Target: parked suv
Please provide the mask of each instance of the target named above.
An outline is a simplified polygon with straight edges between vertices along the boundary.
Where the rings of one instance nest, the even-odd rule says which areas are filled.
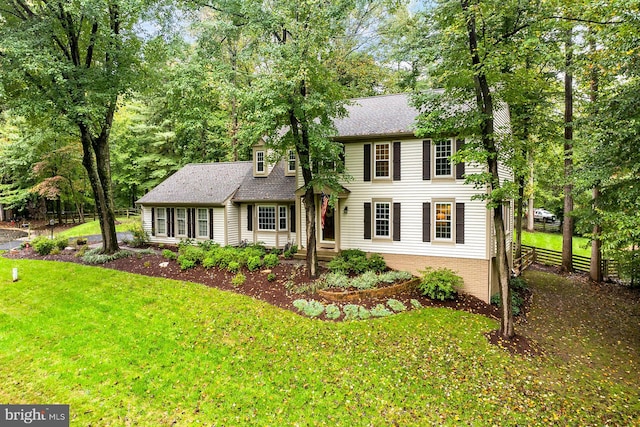
[[[544,209],[540,208],[534,210],[534,220],[536,221],[547,222],[555,222],[556,220],[556,216],[552,213]]]

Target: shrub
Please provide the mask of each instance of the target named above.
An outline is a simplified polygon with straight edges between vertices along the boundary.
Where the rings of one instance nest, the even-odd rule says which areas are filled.
[[[229,272],[237,273],[240,269],[240,265],[239,262],[235,261],[232,261],[228,263],[227,267],[226,267]]]
[[[129,244],[133,247],[138,247],[143,246],[149,243],[149,236],[147,232],[143,229],[142,224],[138,223],[133,223],[129,229],[132,234],[133,238]]]
[[[509,285],[512,290],[519,293],[527,289],[527,282],[521,277],[511,277],[509,281]]]
[[[214,257],[210,255],[206,255],[201,264],[204,268],[209,269],[215,267],[216,265]]]
[[[365,254],[365,256],[349,258],[348,262],[350,271],[357,274],[366,273],[364,272],[370,271],[369,266],[369,262]]]
[[[269,254],[264,256],[263,262],[266,267],[271,268],[275,267],[279,264],[279,260],[278,255],[274,254],[275,253],[271,253]]]
[[[325,307],[325,314],[328,319],[334,320],[339,318],[341,314],[340,309],[337,305],[333,304],[331,304]]]
[[[512,308],[512,312],[514,316],[519,316],[522,310],[521,309],[524,302],[523,298],[516,292],[512,292],[511,294]],[[496,293],[490,298],[490,303],[499,307],[502,305],[501,301],[501,297],[500,293]]]
[[[239,263],[240,267],[247,263],[239,256],[242,251],[232,247],[221,247],[208,252],[212,254],[214,264],[220,268],[226,268],[230,263],[235,261]]]
[[[205,252],[202,248],[195,246],[188,245],[187,247],[186,245],[179,248],[178,254],[179,254],[178,258],[178,262],[180,262],[180,259],[185,259],[191,261],[195,265],[202,262],[205,256]]]
[[[426,270],[421,271],[422,275],[418,288],[422,294],[432,299],[444,300],[456,298],[458,288],[462,287],[463,283],[463,279],[453,271],[446,268],[435,269],[431,268],[424,269]]]
[[[276,280],[276,274],[272,273],[269,273],[267,276],[267,280],[270,282],[272,282]]]
[[[164,249],[162,252],[162,256],[166,259],[171,260],[176,260],[177,258],[177,254],[174,252],[168,249]]]
[[[340,256],[342,258],[346,261],[349,261],[354,258],[361,257],[366,257],[366,253],[363,251],[359,249],[346,249],[341,251]]]
[[[248,258],[247,263],[247,267],[250,271],[254,271],[262,267],[263,263],[261,258],[257,255]]]
[[[39,236],[34,239],[31,243],[32,247],[33,247],[34,251],[40,255],[48,255],[55,246],[54,241],[45,236]]]
[[[246,280],[246,276],[245,275],[241,273],[237,273],[233,278],[231,282],[231,283],[234,287],[238,287],[243,285],[244,284]]]
[[[348,273],[350,270],[350,265],[344,258],[340,257],[337,257],[333,259],[327,264],[328,268],[331,272],[335,272]]]
[[[86,245],[88,242],[87,238],[81,237],[80,237],[76,239],[76,245],[79,246]]]
[[[289,247],[289,252],[292,254],[296,254],[298,252],[298,248],[297,245],[293,244],[295,245],[291,245],[290,249]]]
[[[186,270],[192,268],[196,266],[196,262],[193,260],[181,255],[182,256],[179,256],[177,260],[180,266],[181,270]]]
[[[58,247],[54,247],[51,251],[50,254],[53,255],[57,255],[61,253],[61,251]]]
[[[370,257],[368,261],[368,269],[376,272],[380,273],[386,270],[387,269],[387,265],[385,260],[384,259],[380,254],[375,253],[370,256]]]
[[[398,300],[394,299],[388,299],[387,304],[393,311],[397,312],[401,312],[406,311],[407,308],[405,304]]]
[[[208,252],[216,248],[220,247],[220,244],[212,240],[205,240],[207,241],[202,241],[198,242],[198,247],[201,248],[204,252]]]
[[[286,259],[292,259],[293,257],[293,253],[289,250],[287,250],[283,252],[283,257]]]

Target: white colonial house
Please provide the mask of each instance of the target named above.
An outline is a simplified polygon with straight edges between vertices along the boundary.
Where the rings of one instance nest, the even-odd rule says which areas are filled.
[[[335,122],[339,134],[334,138],[344,145],[345,171],[351,178],[337,198],[336,206],[327,208],[321,227],[321,194],[317,195],[317,239],[319,251],[325,255],[351,248],[382,254],[390,267],[416,273],[428,266],[452,268],[464,279],[464,291],[487,302],[497,289],[494,267],[495,243],[492,216],[484,201],[472,199],[480,190],[464,183],[464,174],[482,171],[479,165],[451,164],[450,157],[464,142],[454,136],[447,138],[416,138],[414,131],[418,111],[409,105],[409,95],[401,94],[356,99],[347,107],[348,116]],[[143,212],[143,226],[153,242],[175,244],[182,239],[213,240],[223,245],[239,245],[242,241],[259,242],[275,248],[296,243],[303,253],[306,245],[304,205],[301,200],[303,181],[293,152],[286,153],[285,159],[272,166],[268,161],[269,155],[259,144],[253,151],[253,162],[188,164],[137,201]],[[496,111],[497,128],[508,129],[508,110]],[[509,242],[514,231],[510,204],[504,208]],[[503,178],[509,178],[509,170],[501,168]]]

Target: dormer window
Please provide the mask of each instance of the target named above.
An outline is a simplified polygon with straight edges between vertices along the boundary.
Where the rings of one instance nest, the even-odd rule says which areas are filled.
[[[296,169],[296,154],[294,150],[288,150],[287,155],[287,171],[286,175],[295,175]]]
[[[256,173],[259,174],[263,174],[265,171],[265,152],[263,151],[256,151],[255,154],[255,163]]]

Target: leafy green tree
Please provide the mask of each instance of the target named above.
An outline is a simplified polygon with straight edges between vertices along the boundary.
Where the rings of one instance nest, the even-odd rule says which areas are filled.
[[[140,78],[140,50],[142,41],[135,28],[149,3],[126,0],[91,0],[80,2],[55,1],[29,2],[21,0],[1,0],[0,5],[0,40],[0,62],[3,72],[1,77],[7,102],[12,103],[24,114],[43,117],[61,117],[74,127],[83,149],[83,165],[87,172],[100,222],[103,242],[102,252],[112,253],[118,250],[111,180],[109,137],[119,96],[128,92],[134,82]]]

